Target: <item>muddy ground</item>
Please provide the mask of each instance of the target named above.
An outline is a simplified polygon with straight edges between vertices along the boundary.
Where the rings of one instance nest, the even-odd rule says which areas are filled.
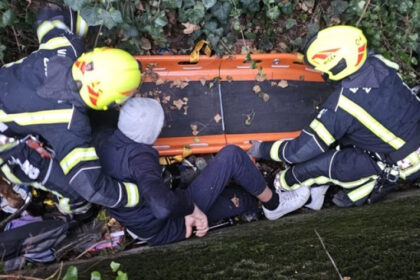
[[[126,272],[129,280],[138,279],[341,279],[327,254],[328,250],[342,277],[351,277],[351,279],[420,279],[420,188],[412,188],[405,191],[391,194],[386,200],[372,205],[349,209],[340,209],[333,207],[317,212],[303,210],[273,222],[265,220],[229,227],[213,231],[203,238],[196,238],[175,244],[151,248],[147,247],[136,248],[117,256],[109,256],[97,257],[86,262],[73,263],[79,268],[79,279],[90,279],[90,273],[95,270],[101,271],[102,279],[115,279],[115,274],[111,270],[109,265],[112,260],[120,263],[122,271]],[[54,265],[46,268],[30,271],[30,275],[46,277],[58,268]],[[325,245],[324,249],[316,233],[318,232]]]

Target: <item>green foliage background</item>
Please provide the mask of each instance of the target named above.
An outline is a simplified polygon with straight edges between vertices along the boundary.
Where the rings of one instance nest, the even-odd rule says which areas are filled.
[[[158,54],[164,52],[175,54],[183,54],[190,53],[196,42],[201,39],[209,41],[214,52],[218,55],[237,53],[276,52],[295,52],[301,50],[308,38],[324,27],[339,24],[347,24],[359,26],[368,37],[369,47],[401,65],[401,73],[409,85],[419,84],[420,24],[420,0],[351,0],[347,1],[341,0],[328,1],[324,0],[120,0],[55,0],[50,2],[65,4],[80,12],[89,25],[95,26],[86,43],[88,48],[107,45],[123,48],[134,54]],[[0,62],[7,63],[26,55],[37,48],[38,44],[32,27],[36,10],[47,1],[37,0],[0,0]]]

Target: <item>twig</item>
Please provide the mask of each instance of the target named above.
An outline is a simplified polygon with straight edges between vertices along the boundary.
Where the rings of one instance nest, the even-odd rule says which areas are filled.
[[[361,15],[360,16],[355,25],[358,26],[359,26],[360,23],[365,14],[370,3],[370,0],[367,0],[364,8]]]
[[[13,25],[11,27],[12,31],[13,31],[17,46],[20,57],[22,53],[21,52],[21,45],[18,39],[18,35]]]
[[[28,276],[19,275],[9,274],[0,274],[0,279],[11,279],[28,280],[45,280],[42,278],[40,278]]]
[[[54,278],[57,274],[58,272],[58,276],[57,279],[60,279],[61,275],[61,273],[63,266],[63,262],[60,262],[60,267],[51,275],[44,280],[50,280]]]
[[[240,31],[243,42],[243,44],[246,48],[247,49],[247,53],[250,53],[250,49],[248,45],[246,43],[245,37],[243,31],[242,25],[240,25]],[[233,4],[235,11],[237,11],[237,8],[235,2],[232,0],[231,1],[232,5]]]
[[[343,280],[343,278],[339,270],[332,257],[329,253],[325,246],[323,241],[321,237],[315,228],[314,230],[317,236],[320,241],[323,248],[326,253],[326,254],[330,260],[338,275],[340,279],[341,280]]]

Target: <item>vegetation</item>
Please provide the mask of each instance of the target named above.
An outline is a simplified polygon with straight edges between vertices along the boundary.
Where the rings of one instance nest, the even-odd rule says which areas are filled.
[[[190,53],[196,43],[202,39],[207,40],[216,55],[238,53],[275,52],[295,52],[301,50],[307,40],[320,29],[330,25],[345,24],[355,25],[363,29],[368,38],[370,48],[401,65],[401,72],[408,83],[414,85],[420,83],[418,57],[420,45],[419,31],[420,27],[420,0],[404,0],[400,1],[386,0],[337,0],[331,1],[321,0],[163,0],[54,0],[49,2],[63,3],[79,11],[90,26],[94,26],[87,42],[87,49],[99,45],[116,46],[127,50],[134,54],[160,54],[164,52],[175,54]],[[46,0],[0,0],[0,61],[4,63],[13,61],[37,49],[37,42],[32,28],[36,9]]]

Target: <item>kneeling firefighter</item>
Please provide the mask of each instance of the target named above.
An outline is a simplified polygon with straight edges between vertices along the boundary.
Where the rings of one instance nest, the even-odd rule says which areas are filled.
[[[323,73],[326,78],[337,82],[337,87],[323,105],[318,114],[296,139],[288,140],[281,140],[274,142],[254,142],[249,152],[251,156],[285,162],[289,167],[276,176],[275,185],[285,191],[303,186],[311,186],[311,199],[306,206],[316,210],[322,207],[325,193],[330,185],[337,185],[345,189],[334,196],[333,201],[339,207],[359,206],[366,202],[373,202],[394,185],[398,179],[410,180],[420,178],[420,104],[419,100],[397,73],[398,65],[367,50],[367,40],[360,29],[350,26],[334,26],[322,30],[308,42],[305,48],[305,58],[307,63]]]

